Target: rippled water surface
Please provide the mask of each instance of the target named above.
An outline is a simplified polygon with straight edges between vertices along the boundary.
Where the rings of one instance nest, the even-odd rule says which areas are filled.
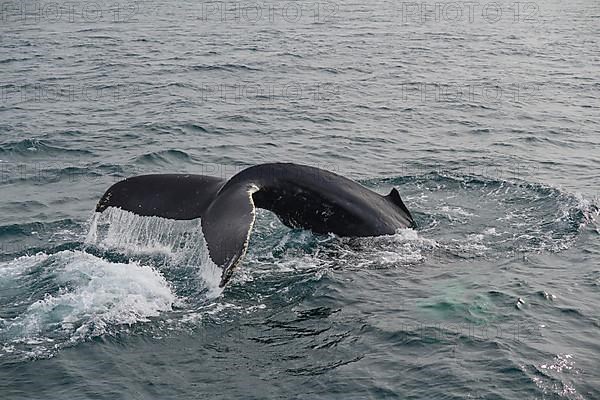
[[[600,153],[600,4],[593,0],[488,3],[314,2],[205,3],[183,0],[170,2],[54,3],[27,1],[1,2],[0,49],[0,395],[2,399],[266,399],[600,399],[600,229],[598,225]],[[226,290],[217,288],[219,273],[209,261],[198,221],[175,222],[158,218],[142,218],[115,209],[94,217],[92,210],[107,186],[125,177],[148,172],[185,172],[227,177],[252,164],[285,160],[319,166],[350,177],[383,194],[396,186],[419,226],[379,238],[348,239],[288,229],[272,214],[260,209],[244,263]]]

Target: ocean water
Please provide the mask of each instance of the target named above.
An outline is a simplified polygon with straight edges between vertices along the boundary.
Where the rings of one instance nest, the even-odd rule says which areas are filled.
[[[596,0],[517,2],[267,1],[255,2],[53,2],[23,0],[0,2],[0,399],[600,399],[600,229],[598,220],[600,175],[600,4]],[[288,229],[270,212],[259,210],[247,257],[225,291],[217,287],[219,272],[209,262],[198,221],[175,222],[157,218],[141,218],[115,209],[96,217],[92,211],[101,194],[117,180],[147,172],[184,172],[228,177],[248,166],[274,160],[310,164],[348,176],[383,194],[396,186],[419,226],[386,237],[350,239]]]

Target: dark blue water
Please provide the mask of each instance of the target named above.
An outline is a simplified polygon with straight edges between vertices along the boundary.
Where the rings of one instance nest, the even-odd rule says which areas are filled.
[[[315,2],[206,3],[178,0],[171,2],[61,2],[5,1],[0,8],[0,395],[2,399],[165,399],[235,398],[358,399],[600,399],[600,229],[598,224],[600,153],[600,5],[596,0],[485,3]],[[107,186],[125,177],[152,172],[186,172],[228,177],[247,166],[271,161],[290,161],[322,167],[355,179],[381,193],[397,186],[419,227],[381,238],[345,239],[285,228],[270,212],[259,212],[246,260],[224,292],[214,288],[218,273],[209,264],[197,221],[173,222],[112,211],[95,221],[92,210]]]

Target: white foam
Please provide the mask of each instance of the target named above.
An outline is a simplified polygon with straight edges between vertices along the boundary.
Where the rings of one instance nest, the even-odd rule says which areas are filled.
[[[488,227],[490,228],[486,228],[483,232],[483,235],[491,235],[495,236],[498,235],[495,227]]]
[[[143,254],[159,254],[166,255],[170,260],[170,265],[190,265],[197,268],[198,276],[205,283],[208,290],[207,297],[212,298],[217,297],[224,291],[219,286],[222,270],[214,264],[210,258],[199,219],[183,221],[178,221],[157,217],[141,217],[127,211],[110,207],[101,214],[96,214],[92,220],[86,242],[107,249],[115,249],[132,256]]]
[[[575,367],[575,363],[571,354],[558,354],[551,363],[547,363],[539,365],[539,369],[544,372],[540,375],[535,372],[531,372],[533,382],[546,394],[556,394],[562,398],[582,400],[585,398],[578,393],[572,381],[571,375],[579,374],[581,371]],[[521,369],[527,373],[528,369],[526,366],[521,366]]]
[[[337,249],[343,253],[338,258],[352,259],[352,264],[360,268],[375,266],[379,267],[384,266],[393,266],[413,264],[421,262],[425,259],[426,254],[438,247],[437,241],[421,237],[418,232],[409,228],[397,230],[394,235],[361,238],[359,239],[342,239],[343,243],[347,241],[354,243],[348,248]]]
[[[199,276],[205,283],[208,291],[205,295],[209,298],[215,298],[221,295],[224,289],[219,287],[220,281],[221,281],[222,269],[215,264],[210,259],[207,255],[199,271]]]
[[[48,255],[40,252],[35,255],[31,256],[22,256],[14,259],[10,261],[0,262],[0,278],[9,278],[23,274],[48,258]]]
[[[456,215],[470,217],[475,216],[475,214],[469,212],[460,207],[454,207],[446,206],[442,206],[441,208],[440,206],[440,211],[446,212],[450,215]]]
[[[50,336],[60,335],[74,341],[107,333],[107,326],[141,322],[157,316],[162,312],[170,311],[177,298],[172,292],[168,283],[162,275],[151,267],[132,262],[127,264],[110,262],[80,251],[64,251],[45,257],[50,263],[55,282],[61,289],[29,305],[24,313],[8,323],[8,330],[12,332],[21,332],[13,339],[17,342],[33,344],[48,340]],[[31,257],[33,262],[37,263],[44,258],[38,255]],[[21,258],[20,263],[31,261]]]

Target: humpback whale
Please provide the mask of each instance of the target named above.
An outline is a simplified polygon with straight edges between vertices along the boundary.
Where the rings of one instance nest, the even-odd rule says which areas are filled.
[[[201,227],[211,260],[223,270],[219,286],[224,287],[245,255],[255,218],[255,207],[270,210],[288,227],[307,229],[320,234],[332,233],[339,236],[352,237],[376,236],[394,234],[398,228],[415,227],[414,220],[395,187],[386,197],[374,192],[354,181],[329,171],[309,166],[287,163],[270,163],[253,166],[239,172],[228,180],[204,175],[180,174],[158,174],[134,176],[115,183],[103,195],[96,207],[96,212],[102,212],[109,207],[119,208],[141,216],[153,216],[177,220],[186,220],[200,218]]]

